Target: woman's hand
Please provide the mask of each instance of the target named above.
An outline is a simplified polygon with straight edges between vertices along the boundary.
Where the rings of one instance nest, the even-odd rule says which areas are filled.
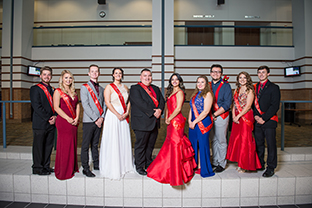
[[[233,119],[233,122],[237,124],[239,124],[239,121],[240,117],[239,116],[235,116]]]
[[[78,126],[79,120],[79,119],[80,118],[76,117],[73,122],[72,125],[76,126],[77,124]]]
[[[116,115],[119,120],[121,121],[125,120],[124,119],[123,115],[118,114]]]
[[[73,125],[74,121],[74,119],[70,117],[69,117],[65,120],[67,120],[67,122]]]
[[[189,122],[189,128],[194,129],[196,124],[195,122]]]
[[[168,117],[165,121],[165,122],[168,126],[170,123],[170,121]]]
[[[122,120],[118,119],[121,121],[126,119],[129,115],[129,113],[125,113],[121,115]]]

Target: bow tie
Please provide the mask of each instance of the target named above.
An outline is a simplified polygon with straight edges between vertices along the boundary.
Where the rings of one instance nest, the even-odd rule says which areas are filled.
[[[93,86],[99,86],[99,83],[95,83],[96,82],[92,83],[95,85]]]

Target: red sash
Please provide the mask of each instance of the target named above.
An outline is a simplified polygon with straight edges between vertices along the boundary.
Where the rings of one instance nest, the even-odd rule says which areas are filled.
[[[85,86],[89,92],[96,106],[100,113],[100,115],[102,115],[104,111],[103,110],[103,109],[100,104],[94,92],[91,87],[87,84],[83,84],[83,86]]]
[[[76,117],[76,112],[75,112],[73,107],[67,95],[59,88],[55,89],[58,91],[65,102],[74,120]]]
[[[238,92],[236,91],[235,91],[234,95],[233,99],[234,97],[234,101],[237,109],[239,113],[243,110],[240,105],[238,99]],[[241,117],[246,124],[253,130],[254,126],[252,121],[251,123],[250,119],[249,121],[244,115]],[[239,91],[239,89],[237,90]]]
[[[262,112],[260,108],[259,103],[257,96],[255,96],[255,99],[254,104],[258,112],[262,115],[265,113],[263,112]],[[276,113],[275,115],[270,118],[270,120],[274,120],[274,121],[278,122],[278,117]],[[255,93],[256,91],[257,83],[255,84],[254,85]]]
[[[55,113],[55,112],[52,101],[53,101],[51,94],[50,94],[45,86],[39,83],[39,84],[36,85],[41,88],[44,92],[47,98],[52,109],[53,113]]]
[[[111,83],[110,86],[114,89],[118,96],[124,110],[124,113],[126,113],[127,109],[126,104],[123,97],[121,92],[119,90],[117,86],[113,83]],[[129,116],[127,116],[126,120],[129,124]]]
[[[148,86],[145,86],[142,82],[138,82],[138,83],[146,92],[151,98],[153,101],[156,107],[157,108],[159,104],[158,100],[153,96],[151,92],[147,87]]]
[[[204,124],[201,122],[203,121],[201,121],[197,123],[200,130],[202,134],[204,134],[211,130],[211,129],[213,125],[213,121],[209,126],[205,127]],[[195,105],[195,99],[198,94],[198,92],[194,97],[193,95],[192,102],[192,106],[194,113],[196,119],[199,115],[199,114]],[[210,117],[212,116],[210,115],[209,115]],[[212,121],[212,118],[211,119]]]
[[[214,93],[215,99],[213,103],[213,109],[215,113],[219,108],[218,103],[217,105],[218,95],[221,88],[224,83],[224,82],[222,79],[221,82],[218,87],[215,94]],[[228,111],[226,112],[225,112],[219,115],[224,119],[229,115],[229,111]],[[211,90],[212,90],[212,86],[211,82],[209,82]]]

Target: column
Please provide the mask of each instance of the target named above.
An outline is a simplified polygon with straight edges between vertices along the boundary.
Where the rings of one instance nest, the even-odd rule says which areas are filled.
[[[152,18],[153,16],[152,27],[152,68],[154,81],[153,83],[161,87],[162,83],[161,84],[162,74],[162,31],[164,31],[164,75],[165,81],[164,85],[165,89],[168,84],[166,80],[168,80],[170,76],[174,71],[174,0],[153,0],[152,3],[153,9],[153,13]],[[164,26],[162,23],[162,9],[164,6]],[[161,3],[164,2],[164,5]]]
[[[29,89],[32,84],[33,80],[39,78],[27,77],[27,66],[32,64],[31,56],[33,40],[34,5],[34,0],[14,0],[13,9],[12,8],[12,0],[5,0],[3,3],[3,19],[2,42],[2,59],[1,57],[2,65],[1,79],[2,85],[2,100],[10,100],[10,83],[11,75],[10,77],[11,62],[10,58],[11,54],[11,41],[13,38],[13,65],[12,70],[13,74],[12,78],[13,82],[12,88],[12,100],[29,100]],[[30,116],[30,104],[12,104],[12,116],[10,116],[10,107],[7,105],[6,117],[13,121],[29,120]],[[11,20],[12,9],[13,11],[13,34],[11,28],[12,25]]]
[[[301,66],[301,71],[302,75],[299,77],[294,77],[293,80],[294,84],[293,85],[294,90],[293,93],[293,100],[312,100],[312,62],[312,16],[311,12],[312,6],[312,0],[293,0],[292,3],[293,32],[294,50],[294,57],[295,61],[293,63],[294,66]],[[311,111],[306,111],[298,117],[311,124],[312,113]],[[296,108],[310,109],[312,108],[312,104],[296,104]]]

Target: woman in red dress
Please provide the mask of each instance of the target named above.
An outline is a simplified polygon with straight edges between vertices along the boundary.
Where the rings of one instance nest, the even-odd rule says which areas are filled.
[[[258,156],[256,152],[256,144],[252,134],[254,123],[253,111],[251,107],[253,103],[255,94],[254,89],[250,75],[246,72],[240,72],[237,78],[237,83],[236,81],[237,88],[234,93],[234,104],[232,110],[232,116],[233,120],[232,127],[232,131],[230,136],[226,159],[238,163],[237,171],[241,173],[246,172],[247,169],[253,171],[257,169],[261,169],[261,165]]]
[[[185,98],[185,88],[183,84],[183,80],[178,73],[174,73],[170,77],[166,95],[167,101],[167,108],[165,117],[165,121],[168,126],[166,139],[156,158],[147,169],[147,176],[161,183],[169,184],[172,186],[178,186],[189,182],[193,178],[196,165],[194,157],[194,151],[189,140],[184,132],[184,128],[186,119],[182,114],[181,111]]]
[[[78,102],[77,94],[75,91],[73,74],[69,70],[64,70],[61,74],[59,81],[59,88],[56,89],[53,96],[53,102],[54,108],[58,115],[56,119],[56,127],[58,132],[57,137],[57,146],[55,164],[55,176],[60,180],[64,180],[69,179],[73,177],[75,172],[78,172],[77,149],[77,134],[78,122],[80,110],[80,106]]]

